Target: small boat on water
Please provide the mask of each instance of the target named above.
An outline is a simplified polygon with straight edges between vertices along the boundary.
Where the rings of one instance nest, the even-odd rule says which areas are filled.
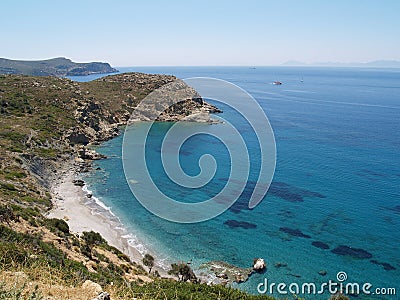
[[[278,85],[282,85],[282,82],[279,81],[275,81],[271,84]]]

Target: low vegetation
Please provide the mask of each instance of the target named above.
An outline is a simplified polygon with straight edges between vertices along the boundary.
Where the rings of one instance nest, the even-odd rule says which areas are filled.
[[[57,286],[73,286],[80,287],[84,281],[89,280],[98,283],[107,290],[111,291],[114,299],[131,299],[135,297],[139,299],[218,299],[272,299],[268,297],[252,296],[238,290],[217,285],[213,286],[189,283],[185,279],[193,281],[194,275],[188,266],[176,265],[182,267],[177,269],[173,266],[181,280],[162,279],[154,278],[151,282],[145,283],[138,277],[134,280],[128,280],[127,274],[143,275],[147,273],[139,266],[133,263],[115,264],[110,260],[110,252],[114,254],[122,254],[117,249],[110,247],[98,233],[90,232],[85,232],[78,238],[66,231],[63,221],[57,222],[55,218],[45,224],[50,228],[49,232],[58,232],[53,236],[58,243],[70,249],[74,247],[88,247],[92,250],[88,252],[76,249],[76,252],[87,258],[86,262],[78,261],[72,259],[53,242],[44,242],[44,237],[50,238],[41,230],[31,234],[18,232],[2,224],[0,226],[0,268],[1,272],[24,274],[25,281],[19,287],[12,290],[6,287],[5,282],[0,282],[0,291],[6,295],[16,294],[14,298],[3,298],[7,299],[41,299],[40,296],[46,294],[46,290],[38,288],[49,284]],[[34,229],[26,224],[20,224],[30,231]],[[27,282],[34,282],[36,287],[26,285]],[[11,227],[18,227],[18,222]]]
[[[171,275],[175,275],[181,283],[182,282],[187,282],[198,283],[200,282],[197,278],[193,271],[188,264],[184,263],[174,263],[172,264],[171,265],[171,269],[168,273]]]
[[[149,254],[145,254],[145,255],[142,260],[144,265],[149,268],[149,274],[150,274],[152,269],[154,266],[154,257]]]

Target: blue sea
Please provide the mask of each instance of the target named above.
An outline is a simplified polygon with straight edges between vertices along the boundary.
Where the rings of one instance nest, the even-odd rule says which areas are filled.
[[[400,292],[400,69],[269,67],[134,67],[119,69],[123,72],[130,71],[152,73],[172,74],[179,78],[208,77],[223,79],[233,83],[250,93],[261,106],[269,120],[275,136],[277,155],[276,169],[270,189],[261,203],[252,210],[247,205],[255,175],[259,167],[259,156],[255,149],[254,133],[245,126],[241,116],[222,104],[224,112],[219,116],[229,118],[243,136],[250,152],[251,170],[245,190],[237,202],[228,210],[214,219],[194,224],[179,224],[164,220],[148,212],[132,195],[124,175],[121,152],[123,135],[102,144],[96,149],[109,159],[96,161],[94,170],[84,177],[94,195],[118,217],[130,235],[131,243],[144,252],[153,253],[160,265],[166,267],[173,262],[191,260],[195,270],[203,263],[213,260],[222,260],[241,267],[251,267],[254,258],[263,257],[268,265],[265,273],[252,275],[248,281],[234,286],[257,295],[257,285],[267,277],[269,283],[295,283],[314,282],[317,286],[330,280],[337,281],[337,273],[344,272],[348,275],[345,283],[372,283],[372,293],[377,288],[395,288]],[[159,189],[177,201],[190,202],[203,200],[214,195],[224,186],[229,175],[229,155],[224,147],[215,137],[204,134],[193,137],[182,145],[180,160],[183,171],[192,176],[199,172],[198,160],[202,154],[211,154],[218,163],[217,173],[205,189],[185,189],[174,186],[162,170],[160,156],[160,142],[172,124],[158,123],[152,127],[152,138],[147,143],[148,166]],[[359,295],[358,299],[398,299],[398,296]],[[197,124],[204,131],[216,132],[221,124]],[[322,295],[298,295],[307,299],[328,299],[329,293]],[[136,138],[137,129],[125,132]],[[91,80],[98,76],[87,77],[75,80]],[[283,85],[272,85],[278,79]],[[135,180],[140,184],[140,173]]]

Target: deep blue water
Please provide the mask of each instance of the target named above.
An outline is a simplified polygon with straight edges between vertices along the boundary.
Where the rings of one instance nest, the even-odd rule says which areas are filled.
[[[264,109],[274,131],[277,149],[277,165],[272,185],[264,200],[253,210],[248,210],[246,189],[237,203],[217,218],[197,224],[176,224],[156,217],[143,208],[130,191],[123,173],[121,157],[122,136],[102,144],[97,150],[110,158],[95,163],[102,169],[90,173],[86,179],[95,196],[107,205],[150,251],[155,251],[157,259],[165,263],[192,260],[194,267],[209,260],[222,260],[244,267],[250,266],[254,257],[264,257],[268,266],[266,273],[253,275],[248,282],[237,286],[256,294],[256,285],[266,277],[271,282],[314,282],[318,284],[336,279],[338,271],[345,271],[348,276],[347,282],[372,283],[374,287],[396,287],[399,294],[400,261],[400,70],[381,69],[263,67],[252,69],[245,67],[137,67],[133,68],[120,68],[121,71],[173,74],[180,78],[199,77],[212,77],[227,80],[248,91]],[[187,190],[174,187],[165,177],[158,157],[160,140],[171,124],[157,124],[152,130],[154,138],[149,140],[147,155],[152,158],[149,167],[159,187],[170,196],[181,201],[200,201],[217,193],[229,174],[229,159],[225,148],[216,139],[206,135],[194,136],[183,145],[180,158],[183,169],[190,175],[198,174],[198,158],[205,153],[211,153],[219,163],[217,172],[212,182],[205,189]],[[251,154],[253,173],[257,171],[257,149],[253,149],[253,133],[246,128],[238,115],[223,106],[225,116],[243,125],[239,129],[248,143]],[[357,252],[361,256],[368,252],[372,258],[361,258],[339,255],[331,251],[340,245],[366,250]],[[248,222],[250,226],[234,227],[223,223],[231,220]],[[321,249],[311,244],[316,241],[326,243],[330,249]],[[206,130],[218,130],[217,125],[200,125]],[[283,82],[281,86],[271,85],[276,80]],[[397,298],[380,296],[375,299],[395,299]],[[251,174],[247,188],[251,190]],[[317,273],[326,270],[326,277]],[[309,300],[317,297],[303,295]],[[276,267],[277,262],[287,266]],[[140,185],[140,173],[136,179]],[[128,134],[136,134],[133,129]],[[328,299],[327,294],[320,299]]]

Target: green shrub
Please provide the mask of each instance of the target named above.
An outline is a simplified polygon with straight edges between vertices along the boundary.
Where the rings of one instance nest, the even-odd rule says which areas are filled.
[[[0,132],[0,137],[16,142],[19,144],[20,143],[26,139],[26,135],[24,134],[19,133],[14,131],[6,131],[4,132]]]
[[[44,226],[54,233],[59,234],[60,232],[66,235],[69,235],[69,227],[67,223],[63,220],[61,219],[53,218],[51,219],[45,219],[44,222]]]
[[[168,271],[168,274],[177,276],[178,280],[184,282],[189,281],[194,283],[198,283],[198,280],[196,276],[193,271],[188,264],[184,263],[175,263],[171,264],[171,270]]]
[[[23,153],[23,149],[19,148],[21,147],[16,146],[13,146],[9,147],[6,149],[12,152]]]
[[[0,222],[3,222],[8,223],[11,221],[15,221],[18,219],[15,215],[13,211],[10,207],[2,205],[0,205]]]
[[[143,264],[149,268],[149,273],[151,273],[151,269],[153,268],[154,264],[154,257],[147,253],[146,253],[142,261],[143,261]]]
[[[39,156],[47,158],[52,158],[56,157],[57,153],[57,151],[56,149],[48,148],[36,148],[35,151]]]
[[[127,262],[131,262],[130,258],[125,254],[123,253],[118,253],[117,256],[118,258],[123,260]]]
[[[16,285],[13,286],[9,288],[7,288],[3,282],[0,282],[0,300],[11,300],[9,299],[16,300],[39,300],[43,299],[42,293],[38,290],[38,286],[35,286],[35,287],[34,291],[28,294],[24,293],[25,285],[16,286]]]
[[[84,255],[89,258],[92,258],[92,250],[87,244],[84,244],[80,245],[80,252]]]
[[[168,299],[189,299],[198,300],[221,299],[230,299],[234,300],[238,299],[243,300],[273,300],[274,298],[264,295],[252,295],[234,288],[219,285],[195,284],[184,282],[179,282],[171,280],[157,279],[153,282],[142,285],[131,285],[130,296],[132,298],[137,298],[149,300]]]
[[[0,262],[1,268],[9,268],[18,266],[22,265],[26,265],[29,259],[29,255],[21,245],[17,243],[4,242],[0,242],[0,254],[1,252]]]
[[[86,243],[89,246],[100,245],[106,243],[106,242],[104,239],[98,232],[91,231],[89,232],[83,232],[82,234],[82,238]]]
[[[33,219],[40,218],[42,217],[40,213],[35,208],[29,207],[23,207],[13,204],[10,205],[10,206],[14,213],[17,218],[20,217],[27,221],[31,221]]]
[[[1,182],[0,184],[0,188],[4,190],[12,191],[16,191],[17,190],[15,186],[14,185],[9,183]]]
[[[25,178],[27,175],[25,173],[21,172],[8,171],[6,175],[5,174],[5,178],[10,180],[15,179]]]

